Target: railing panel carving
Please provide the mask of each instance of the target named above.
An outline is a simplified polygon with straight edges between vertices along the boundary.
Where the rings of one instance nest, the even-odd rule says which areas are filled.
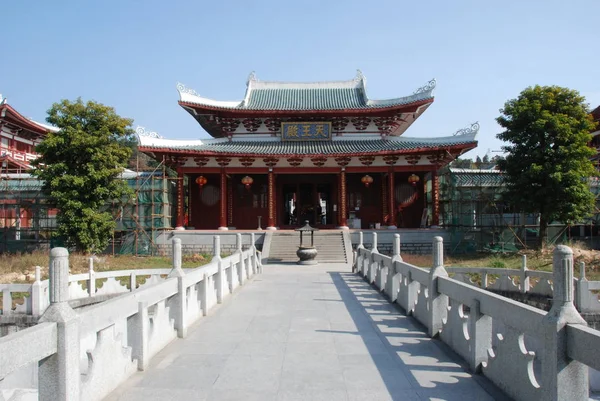
[[[399,250],[399,239],[393,257],[384,256],[363,246],[363,234],[359,233],[360,243],[356,251],[354,269],[395,302],[425,325],[430,336],[438,336],[466,361],[473,372],[481,372],[515,400],[587,400],[588,376],[586,368],[582,369],[583,364],[600,370],[600,332],[587,328],[573,305],[575,299],[580,308],[600,304],[596,295],[589,292],[600,287],[600,283],[591,283],[585,279],[583,266],[580,280],[572,278],[572,250],[560,245],[554,253],[553,273],[527,270],[525,256],[521,269],[469,268],[461,267],[444,269],[440,238],[434,240],[433,268],[429,271],[403,262]],[[552,309],[547,312],[486,290],[520,292],[554,297]]]

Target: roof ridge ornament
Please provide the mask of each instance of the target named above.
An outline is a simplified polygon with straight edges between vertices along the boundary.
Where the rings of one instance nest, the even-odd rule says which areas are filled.
[[[150,138],[165,139],[155,131],[148,131],[143,127],[138,125],[135,130],[135,132],[138,136],[139,137],[148,137]]]
[[[364,93],[365,98],[366,96],[366,85],[367,81],[366,78],[360,69],[357,69],[357,73],[353,81],[361,85]]]
[[[414,93],[415,95],[432,91],[436,86],[437,83],[435,78],[433,78],[425,85],[417,89]]]
[[[470,127],[463,128],[456,131],[453,135],[453,136],[457,136],[473,134],[477,134],[480,128],[480,124],[477,122],[473,122]]]
[[[354,81],[358,81],[356,82],[362,81],[366,81],[366,79],[364,75],[360,69],[357,69],[356,75],[354,79]]]
[[[253,81],[255,82],[258,81],[255,71],[251,71],[249,75],[248,74],[247,83],[246,81],[247,85],[251,84],[249,83]]]
[[[0,95],[0,105],[4,105],[7,104],[7,98],[2,96],[1,92]]]
[[[195,90],[190,88],[186,87],[183,83],[177,82],[176,87],[180,94],[180,95],[185,93],[186,94],[190,94],[196,96],[200,96]]]

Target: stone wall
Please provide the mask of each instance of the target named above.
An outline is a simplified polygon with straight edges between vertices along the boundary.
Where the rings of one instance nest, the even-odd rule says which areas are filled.
[[[236,248],[236,232],[220,231],[209,232],[179,231],[166,231],[158,236],[156,242],[158,250],[166,255],[170,255],[172,251],[171,242],[173,238],[180,238],[182,243],[182,251],[184,255],[199,254],[212,254],[213,250],[213,237],[219,234],[221,241],[221,256],[229,255],[235,252]],[[258,250],[262,250],[265,234],[264,232],[255,232],[255,245]],[[242,246],[243,250],[250,248],[250,233],[242,233]]]
[[[438,236],[442,237],[445,241],[449,239],[449,233],[441,229],[431,229],[401,230],[363,230],[363,246],[368,249],[372,249],[373,245],[372,238],[373,231],[377,233],[378,239],[377,249],[382,254],[391,256],[393,252],[393,246],[394,234],[400,234],[401,249],[401,253],[425,255],[431,255],[433,251],[432,246],[433,237]],[[359,243],[359,231],[352,231],[351,236],[353,250],[356,250]],[[444,243],[445,247],[444,252],[449,252],[449,246]]]

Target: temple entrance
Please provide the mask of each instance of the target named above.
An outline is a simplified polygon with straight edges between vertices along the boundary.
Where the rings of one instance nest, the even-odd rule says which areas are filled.
[[[279,206],[281,212],[279,213],[280,219],[279,226],[283,228],[295,228],[303,224],[308,220],[311,226],[322,228],[333,228],[337,223],[337,219],[335,215],[337,210],[337,189],[336,176],[332,174],[328,175],[308,175],[300,176],[282,175],[278,176],[278,181],[281,195],[279,199],[281,199]]]

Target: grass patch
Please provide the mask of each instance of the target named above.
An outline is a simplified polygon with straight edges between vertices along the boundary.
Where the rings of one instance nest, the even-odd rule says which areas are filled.
[[[529,270],[552,271],[552,249],[543,252],[535,251],[528,251],[515,254],[506,254],[502,255],[481,253],[464,255],[446,256],[444,260],[446,267],[483,267],[505,269],[520,269],[522,265],[522,256],[524,253],[527,257],[527,266]],[[599,251],[591,251],[581,250],[573,247],[575,260],[574,273],[575,277],[579,277],[579,262],[583,260],[586,264],[586,276],[588,280],[595,281],[600,281],[600,257],[595,254]],[[421,267],[430,268],[432,263],[432,255],[419,255],[403,254],[402,257],[405,262]]]
[[[41,266],[42,279],[46,279],[48,275],[49,256],[47,252],[38,252],[0,255],[0,283],[29,283],[34,281],[35,267]],[[98,272],[120,270],[167,268],[172,268],[172,258],[167,256],[159,256],[143,257],[128,255],[101,255],[94,257],[94,270]],[[89,260],[90,256],[76,253],[69,254],[70,274],[86,273],[89,269]],[[212,255],[204,254],[184,255],[182,262],[182,268],[195,268],[209,263],[212,259]]]
[[[32,253],[0,254],[0,283],[32,283],[35,279],[35,266],[41,266],[42,280],[48,279],[49,252],[37,251]],[[154,269],[165,268],[172,268],[172,258],[167,256],[159,256],[143,257],[128,255],[101,255],[94,257],[94,271],[99,272],[121,270]],[[69,254],[70,270],[71,275],[89,272],[89,260],[90,256],[76,253]],[[182,268],[195,268],[210,263],[213,255],[203,254],[196,254],[192,255],[185,255],[182,260]],[[18,304],[22,304],[24,296],[29,296],[29,293],[12,293],[13,309]],[[130,282],[130,277],[123,277],[118,280],[129,288]],[[148,277],[136,277],[137,284],[142,285]],[[105,280],[101,279],[96,281],[96,288],[101,288]],[[87,282],[81,282],[83,288],[87,289]],[[3,306],[2,297],[0,297],[0,310]]]

